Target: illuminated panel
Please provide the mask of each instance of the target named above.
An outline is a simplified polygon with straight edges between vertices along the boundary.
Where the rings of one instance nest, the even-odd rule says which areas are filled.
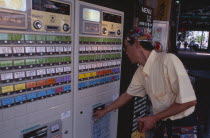
[[[100,12],[96,10],[85,8],[83,10],[83,20],[85,20],[95,22],[100,22]]]
[[[26,0],[0,0],[0,7],[2,8],[15,10],[20,11],[26,11]]]

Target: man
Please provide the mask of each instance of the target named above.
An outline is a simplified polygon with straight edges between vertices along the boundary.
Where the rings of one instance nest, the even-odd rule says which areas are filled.
[[[190,81],[188,76],[182,63],[176,56],[172,54],[158,53],[154,51],[152,46],[150,42],[140,41],[139,38],[142,35],[139,29],[133,29],[130,33],[125,41],[126,49],[126,53],[133,64],[141,64],[137,70],[134,75],[131,83],[126,92],[121,95],[118,99],[105,109],[96,111],[94,115],[95,119],[99,119],[99,118],[104,116],[105,114],[122,106],[129,102],[133,96],[137,96],[142,97],[148,94],[153,106],[153,115],[145,117],[138,119],[139,123],[139,128],[142,127],[141,132],[145,132],[150,129],[154,128],[157,122],[167,120],[179,120],[186,117],[191,115],[194,111],[196,103],[196,97]],[[160,136],[155,136],[155,138],[162,137]]]

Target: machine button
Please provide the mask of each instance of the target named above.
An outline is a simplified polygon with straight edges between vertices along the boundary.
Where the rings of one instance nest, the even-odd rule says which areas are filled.
[[[70,28],[68,24],[64,24],[63,26],[63,30],[66,32],[69,31]]]
[[[41,22],[37,20],[38,21],[34,21],[33,25],[35,29],[40,29],[42,27],[42,23]]]
[[[119,29],[117,32],[117,35],[120,35],[121,33],[121,31]]]
[[[107,33],[107,29],[105,28],[103,28],[102,31],[103,34],[106,34]]]

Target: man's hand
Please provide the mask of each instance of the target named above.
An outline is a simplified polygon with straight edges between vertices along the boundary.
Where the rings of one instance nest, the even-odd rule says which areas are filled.
[[[100,109],[102,110],[98,110],[94,113],[93,118],[94,116],[94,120],[97,120],[104,116],[107,112],[107,110],[105,109]]]
[[[147,117],[139,118],[138,120],[139,124],[138,122],[139,131],[143,133],[149,130],[150,129],[152,129],[155,125],[157,121],[157,119],[153,116],[149,116]]]

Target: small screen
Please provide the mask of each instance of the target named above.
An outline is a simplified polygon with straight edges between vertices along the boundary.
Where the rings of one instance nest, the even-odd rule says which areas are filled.
[[[26,0],[0,0],[0,7],[2,8],[15,10],[20,11],[26,11]]]
[[[83,11],[83,20],[85,20],[95,22],[100,22],[100,11],[95,10],[86,8],[84,8]]]
[[[117,23],[121,23],[122,21],[122,17],[121,16],[108,13],[104,12],[103,15],[103,20],[106,21]]]
[[[32,8],[35,10],[48,12],[53,13],[63,14],[66,15],[70,15],[70,4],[67,4],[56,2],[49,0],[32,0]]]

